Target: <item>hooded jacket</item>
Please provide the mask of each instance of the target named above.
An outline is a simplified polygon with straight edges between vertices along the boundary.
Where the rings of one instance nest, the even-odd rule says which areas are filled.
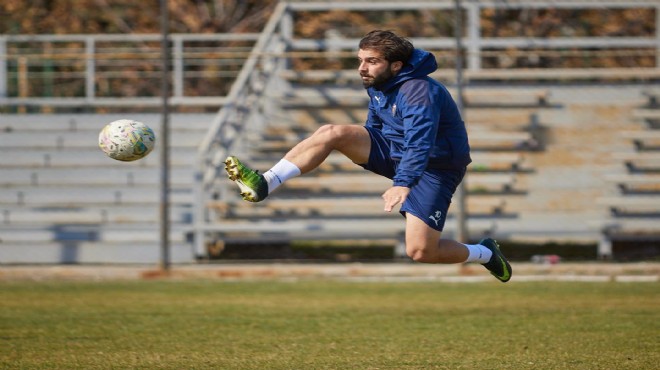
[[[370,99],[368,115],[365,126],[379,129],[390,142],[390,155],[393,160],[399,162],[393,180],[393,186],[413,187],[426,169],[463,169],[471,162],[469,145],[465,126],[455,102],[446,87],[428,76],[438,68],[435,58],[430,52],[415,48],[410,58],[398,74],[379,86],[367,88]]]

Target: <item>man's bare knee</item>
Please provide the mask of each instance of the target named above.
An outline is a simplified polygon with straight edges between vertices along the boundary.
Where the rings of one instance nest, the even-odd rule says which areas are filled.
[[[426,245],[415,244],[413,245],[406,245],[406,253],[413,261],[423,263],[430,263],[434,262],[434,254],[432,250]]]
[[[313,138],[324,143],[325,146],[332,150],[336,150],[342,153],[355,163],[366,163],[369,157],[370,149],[370,136],[364,127],[359,125],[327,124],[322,126],[313,134]]]
[[[337,142],[342,139],[345,135],[344,129],[343,131],[340,125],[330,124],[325,124],[316,130],[313,136],[320,138],[327,143],[333,143]]]

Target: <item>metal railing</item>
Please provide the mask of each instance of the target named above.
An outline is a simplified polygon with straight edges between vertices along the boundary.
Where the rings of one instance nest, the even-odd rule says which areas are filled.
[[[205,233],[213,227],[206,205],[213,193],[222,192],[222,188],[218,183],[218,170],[229,152],[240,144],[239,140],[248,130],[258,130],[263,116],[261,112],[264,108],[264,90],[275,87],[274,82],[280,80],[276,74],[281,68],[281,59],[274,57],[275,54],[284,52],[286,48],[286,38],[290,37],[290,23],[283,21],[287,6],[281,2],[276,8],[240,72],[227,97],[226,102],[219,112],[199,147],[198,154],[199,164],[195,180],[194,229],[195,250],[198,256],[205,256]]]
[[[87,35],[0,35],[0,106],[159,106],[160,52],[160,34],[91,34]],[[171,104],[176,105],[209,105],[218,107],[224,103],[225,94],[234,81],[260,34],[170,34],[172,56],[172,93]],[[213,95],[197,96],[186,93],[186,85],[195,80],[211,85],[217,90]],[[52,91],[60,86],[65,87],[57,91]]]
[[[657,79],[660,75],[660,3],[656,0],[613,1],[609,0],[532,0],[510,1],[488,0],[463,0],[461,4],[465,19],[465,75],[467,79],[527,79],[531,76],[540,79],[554,79],[559,74],[575,79],[611,78],[618,79]],[[159,106],[158,88],[160,51],[158,34],[92,34],[88,35],[0,35],[0,106],[60,106],[65,107],[88,106]],[[172,95],[170,103],[175,105],[220,107],[225,101],[230,88],[254,47],[260,34],[172,34]],[[655,35],[603,37],[490,37],[482,33],[481,19],[486,9],[495,9],[504,11],[524,9],[639,9],[655,13]],[[301,38],[294,33],[293,15],[303,12],[353,11],[359,12],[390,11],[452,11],[454,0],[404,2],[282,2],[284,9],[277,22],[288,22],[289,34],[285,36],[286,49],[278,56],[290,61],[313,53],[318,58],[336,57],[355,49],[359,39],[330,33],[323,39]],[[624,57],[640,56],[653,60],[653,65],[634,69],[590,67],[564,69],[559,73],[541,69],[499,67],[491,68],[484,64],[486,60],[521,58],[588,58],[595,60],[617,55]],[[452,34],[441,37],[412,38],[414,45],[437,52],[452,60],[455,49]],[[452,78],[453,66],[447,65],[438,70],[437,76]]]

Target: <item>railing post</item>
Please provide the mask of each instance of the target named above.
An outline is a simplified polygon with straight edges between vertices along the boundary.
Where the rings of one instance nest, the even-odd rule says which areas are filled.
[[[656,23],[655,27],[656,35],[656,68],[660,69],[660,5],[657,5],[655,11]]]
[[[0,98],[6,98],[8,94],[7,90],[8,88],[8,65],[7,61],[8,57],[7,50],[7,37],[0,37]]]
[[[184,79],[183,72],[183,38],[174,36],[173,39],[173,96],[178,98],[183,96],[183,77]]]
[[[456,102],[457,106],[462,117],[466,119],[464,114],[463,103],[463,46],[462,44],[463,32],[462,11],[461,0],[455,0],[455,16],[456,64],[456,85],[457,89]],[[456,190],[457,216],[457,234],[456,239],[463,244],[469,242],[468,226],[467,225],[466,199],[467,191],[466,192],[467,172],[463,180],[458,186]]]
[[[202,169],[205,167],[204,161],[199,161],[198,168],[194,175],[193,192],[194,201],[193,206],[193,234],[194,254],[196,259],[204,259],[208,258],[208,252],[206,246],[206,234],[204,226],[207,224],[207,217],[205,217],[205,208],[204,173]]]
[[[480,7],[478,3],[470,3],[466,5],[467,7],[467,19],[468,27],[467,31],[468,35],[468,44],[467,48],[468,56],[468,70],[473,71],[477,71],[481,69],[481,38],[480,15]]]
[[[85,95],[87,100],[91,102],[95,100],[95,42],[94,38],[90,36],[85,39],[85,54],[86,58],[85,81]]]
[[[286,7],[283,12],[279,24],[280,38],[279,38],[283,45],[280,51],[286,53],[292,49],[291,45],[293,37],[294,27],[292,10],[288,7]],[[290,91],[291,87],[289,83],[279,75],[282,72],[291,69],[291,64],[289,56],[278,57],[276,64],[275,73],[276,73],[275,80],[279,89],[284,92]]]
[[[27,98],[29,97],[28,64],[28,57],[22,56],[17,58],[17,76],[18,98]],[[18,107],[18,113],[26,113],[26,105],[22,105]]]
[[[281,40],[285,43],[285,51],[291,50],[291,43],[293,36],[293,16],[291,10],[287,7],[284,11],[281,18],[279,27]],[[280,67],[285,68],[289,68],[289,58],[283,58],[279,60],[281,61]]]

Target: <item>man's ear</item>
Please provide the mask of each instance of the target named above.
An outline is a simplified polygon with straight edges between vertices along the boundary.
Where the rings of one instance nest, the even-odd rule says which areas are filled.
[[[398,73],[402,69],[404,64],[400,61],[396,61],[391,64],[391,68],[394,73]]]

